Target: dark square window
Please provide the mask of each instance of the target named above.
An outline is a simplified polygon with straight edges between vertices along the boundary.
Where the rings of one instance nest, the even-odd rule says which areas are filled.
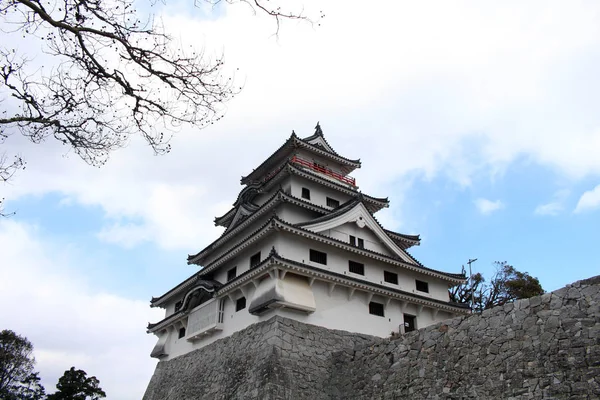
[[[364,264],[357,262],[349,260],[349,270],[350,272],[362,275],[364,275]]]
[[[261,260],[261,252],[259,252],[250,257],[250,268],[253,268],[260,264]]]
[[[327,254],[316,250],[310,249],[310,258],[309,256],[310,261],[326,265],[327,263]]]
[[[398,274],[392,272],[386,271],[384,271],[384,281],[390,283],[394,284],[398,284]]]
[[[179,329],[178,334],[178,338],[180,339],[184,337],[185,337],[186,331],[185,327],[183,327]]]
[[[227,276],[227,281],[230,281],[234,279],[237,275],[237,267],[234,267],[229,270],[228,269]],[[259,261],[260,263],[260,260]]]
[[[339,203],[340,204],[338,200],[327,197],[326,199],[327,205],[328,207],[335,208],[339,207]]]
[[[370,314],[379,316],[384,317],[384,305],[381,303],[374,302],[370,302],[369,305],[369,312]]]
[[[426,292],[424,293],[429,293],[428,284],[427,282],[416,280],[416,287],[417,291]]]
[[[349,237],[349,243],[354,246],[356,246],[356,237],[351,235]]]
[[[407,333],[415,330],[416,328],[416,317],[411,315],[405,314],[403,315],[404,321],[404,332]]]
[[[301,197],[304,199],[310,200],[310,190],[307,188],[302,187],[302,193]]]
[[[359,248],[364,249],[364,240],[360,238],[357,238],[357,244]]]
[[[236,312],[246,308],[246,298],[244,297],[242,297],[236,300]]]

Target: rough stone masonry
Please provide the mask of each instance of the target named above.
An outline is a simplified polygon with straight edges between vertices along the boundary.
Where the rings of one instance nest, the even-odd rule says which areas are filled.
[[[322,328],[279,317],[254,325],[205,347],[172,360],[159,363],[144,396],[144,400],[177,399],[488,399],[600,399],[600,276],[574,283],[554,292],[487,310],[480,314],[456,318],[392,339],[384,339]]]

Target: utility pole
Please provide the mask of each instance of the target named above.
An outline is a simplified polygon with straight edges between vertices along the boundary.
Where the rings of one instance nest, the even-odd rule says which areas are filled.
[[[470,283],[471,301],[470,303],[471,307],[471,312],[473,312],[474,304],[473,282],[472,279],[472,269],[471,264],[478,260],[476,258],[474,259],[469,259],[467,263],[469,266],[469,272],[470,276],[469,279]]]

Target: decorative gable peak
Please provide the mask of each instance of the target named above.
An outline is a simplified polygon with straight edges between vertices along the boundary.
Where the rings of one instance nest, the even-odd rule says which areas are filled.
[[[322,129],[319,122],[317,123],[314,134],[308,137],[301,139],[303,141],[312,145],[320,147],[328,152],[333,154],[338,155],[329,144],[325,139]]]
[[[405,262],[410,263],[414,262],[411,256],[406,253],[385,231],[382,227],[368,210],[363,202],[364,198],[358,195],[356,198],[348,202],[337,210],[327,215],[300,225],[305,229],[318,233],[333,230],[336,228],[349,223],[355,223],[359,229],[368,229],[376,236],[378,240],[391,254]]]

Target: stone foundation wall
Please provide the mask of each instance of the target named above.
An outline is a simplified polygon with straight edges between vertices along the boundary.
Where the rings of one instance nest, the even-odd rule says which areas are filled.
[[[159,362],[144,396],[143,400],[230,399],[314,399],[323,398],[323,391],[330,377],[334,352],[364,346],[371,343],[382,343],[386,340],[370,336],[326,329],[276,316],[266,321],[256,324],[207,346],[166,362]]]
[[[476,315],[452,319],[390,340],[322,328],[279,317],[255,325],[203,348],[169,361],[159,363],[145,395],[144,400],[182,399],[426,399],[510,398],[515,399],[577,399],[600,398],[600,276],[575,283],[555,292],[505,305]]]

